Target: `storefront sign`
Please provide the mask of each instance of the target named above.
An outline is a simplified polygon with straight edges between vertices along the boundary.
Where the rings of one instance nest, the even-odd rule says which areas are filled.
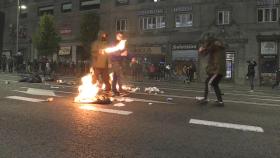
[[[261,42],[261,53],[262,55],[271,54],[277,54],[277,46],[276,42]]]
[[[63,28],[60,30],[60,34],[64,35],[68,35],[72,33],[72,29],[70,28]]]
[[[70,55],[71,53],[71,46],[67,46],[69,47],[61,47],[58,54],[61,55]]]
[[[175,12],[187,12],[192,11],[192,6],[179,6],[181,7],[177,7],[172,10]]]
[[[119,5],[128,5],[129,1],[130,0],[116,0],[116,4]]]
[[[136,47],[135,49],[135,53],[138,54],[162,54],[161,47]]]
[[[197,45],[196,44],[188,43],[182,43],[180,44],[173,44],[172,46],[172,50],[193,50],[197,49]]]
[[[263,6],[270,5],[268,6],[279,5],[280,4],[280,0],[257,0],[257,5],[259,6]]]
[[[153,9],[149,10],[142,10],[137,12],[137,15],[148,15],[159,14],[163,14],[164,12],[164,10],[162,9]]]

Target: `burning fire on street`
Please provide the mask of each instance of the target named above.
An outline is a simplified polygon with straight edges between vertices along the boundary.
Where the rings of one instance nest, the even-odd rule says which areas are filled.
[[[92,75],[93,77],[94,73],[93,69],[91,69],[90,73],[81,79],[82,83],[79,87],[78,89],[79,93],[77,97],[75,97],[74,102],[79,103],[87,103],[106,104],[110,104],[111,102],[110,98],[107,96],[103,94],[99,94],[102,92],[102,88],[103,90],[105,86],[103,83],[100,87],[100,83],[98,83],[98,81],[95,83],[91,82],[93,81]],[[103,50],[103,53],[108,53],[108,54],[123,50],[125,49],[126,41],[127,40],[121,40],[117,45],[113,47],[109,47]],[[113,75],[111,72],[110,77],[110,81],[112,84]],[[119,88],[118,85],[117,88]]]

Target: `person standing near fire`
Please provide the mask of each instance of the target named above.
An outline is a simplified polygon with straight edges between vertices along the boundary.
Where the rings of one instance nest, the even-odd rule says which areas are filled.
[[[110,54],[110,58],[111,66],[113,73],[112,90],[115,95],[119,95],[122,92],[124,92],[122,88],[123,82],[125,80],[124,77],[124,63],[128,55],[128,53],[126,47],[125,48],[125,49],[115,52]],[[122,40],[124,40],[124,35],[121,33],[117,33],[116,35],[116,39],[114,43],[114,45],[117,45]],[[117,89],[117,84],[119,85],[119,89]]]
[[[217,98],[216,102],[217,106],[224,106],[222,95],[221,91],[219,87],[219,84],[221,80],[226,73],[225,52],[225,47],[222,41],[218,39],[213,35],[211,34],[207,34],[203,39],[199,48],[198,52],[203,56],[208,56],[208,64],[206,68],[206,72],[208,76],[206,80],[205,81],[205,86],[204,97],[198,98],[199,102],[202,103],[207,103],[208,101],[208,95],[210,86],[212,86],[213,87]]]
[[[93,68],[94,72],[93,77],[93,83],[95,83],[98,81],[100,84],[103,83],[105,84],[105,89],[106,93],[109,93],[111,90],[111,86],[109,80],[109,59],[107,53],[104,52],[104,50],[107,46],[108,48],[108,36],[105,32],[101,31],[98,34],[98,39],[93,43],[91,47],[91,51],[93,59]],[[102,80],[101,82],[99,76],[101,76]]]

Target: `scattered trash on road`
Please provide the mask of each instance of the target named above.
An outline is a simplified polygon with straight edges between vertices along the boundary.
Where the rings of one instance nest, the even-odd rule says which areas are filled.
[[[9,81],[5,81],[5,84],[10,84],[10,82]]]
[[[173,98],[167,98],[167,101],[173,101]]]
[[[48,103],[49,102],[51,102],[55,99],[53,98],[47,98]]]
[[[148,105],[152,105],[154,103],[148,103]]]
[[[144,91],[146,91],[144,92],[151,94],[152,93],[156,94],[161,92],[160,91],[157,87],[148,87],[147,88],[146,87]]]

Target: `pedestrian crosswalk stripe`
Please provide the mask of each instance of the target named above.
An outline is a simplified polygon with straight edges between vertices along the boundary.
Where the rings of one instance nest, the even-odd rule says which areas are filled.
[[[31,102],[41,102],[45,101],[45,100],[33,98],[30,98],[18,96],[7,96],[6,98],[10,99],[19,100]]]
[[[79,107],[82,108],[80,109],[91,111],[99,112],[110,113],[122,115],[129,115],[133,113],[134,112],[128,111],[119,110],[109,109],[100,108],[90,105],[84,105]]]
[[[261,128],[261,127],[245,125],[238,124],[226,123],[210,121],[203,120],[191,119],[190,119],[189,123],[192,124],[202,125],[218,127],[234,129],[246,131],[256,132],[260,132],[261,133],[265,131]]]

